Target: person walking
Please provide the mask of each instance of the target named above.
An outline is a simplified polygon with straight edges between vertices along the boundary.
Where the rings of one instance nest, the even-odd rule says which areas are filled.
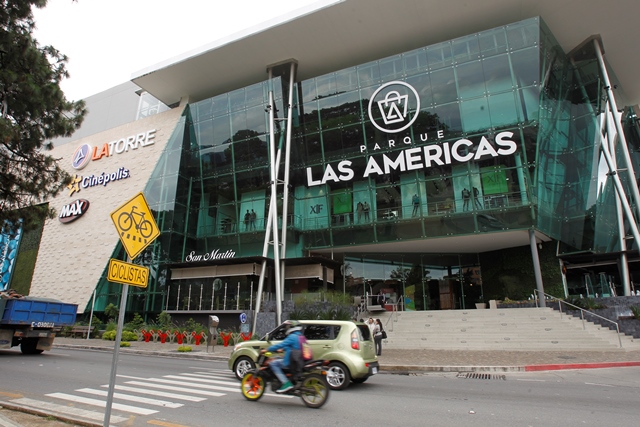
[[[383,331],[384,331],[382,323],[378,317],[375,321],[375,328],[374,339],[376,352],[377,356],[381,356],[382,347]]]

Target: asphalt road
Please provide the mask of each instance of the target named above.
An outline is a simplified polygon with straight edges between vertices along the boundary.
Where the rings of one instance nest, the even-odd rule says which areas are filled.
[[[489,426],[496,427],[637,426],[640,415],[640,368],[624,368],[542,373],[476,374],[469,377],[454,373],[411,375],[380,374],[359,385],[355,384],[345,391],[331,392],[329,402],[320,410],[308,409],[298,398],[268,395],[258,402],[247,402],[239,392],[239,384],[228,371],[225,363],[121,354],[117,369],[116,392],[122,394],[113,401],[111,424],[123,426],[227,426],[267,424],[290,426],[389,426]],[[61,411],[84,411],[95,414],[93,424],[102,425],[104,408],[96,405],[104,404],[111,371],[112,354],[99,352],[56,349],[39,356],[24,356],[14,350],[0,351],[0,402],[25,403],[43,408],[57,408]]]

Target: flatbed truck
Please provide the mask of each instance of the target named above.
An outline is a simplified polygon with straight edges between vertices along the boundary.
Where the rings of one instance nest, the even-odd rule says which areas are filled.
[[[66,326],[70,326],[75,323],[78,305],[66,303],[52,299],[25,296],[20,298],[0,299],[0,349],[5,349],[20,345],[22,354],[40,354],[46,350],[51,350],[56,331]]]

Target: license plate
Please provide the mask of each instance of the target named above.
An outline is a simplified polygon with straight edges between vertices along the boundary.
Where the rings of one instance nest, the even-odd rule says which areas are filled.
[[[378,372],[378,368],[376,367],[372,367],[372,374],[377,374]]]

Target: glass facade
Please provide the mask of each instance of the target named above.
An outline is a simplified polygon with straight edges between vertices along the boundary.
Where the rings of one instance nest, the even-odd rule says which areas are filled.
[[[381,243],[399,243],[420,239],[483,234],[534,228],[561,242],[561,252],[583,251],[608,252],[616,249],[614,193],[603,171],[596,139],[601,108],[601,82],[595,60],[572,64],[540,18],[534,18],[373,61],[296,83],[294,92],[286,259],[303,258],[320,251]],[[217,306],[211,280],[176,280],[168,284],[169,268],[186,268],[194,258],[223,253],[234,253],[225,263],[245,262],[262,257],[265,225],[270,202],[270,162],[268,105],[269,91],[275,93],[275,147],[282,148],[285,141],[287,78],[283,76],[188,105],[144,191],[163,234],[141,259],[152,268],[152,284],[144,291],[147,310],[156,311],[168,307],[166,295],[177,310],[200,305],[182,293],[188,288],[212,296],[204,302],[205,307]],[[354,292],[392,289],[395,294],[410,295],[414,309],[463,308],[482,296],[478,255],[366,254],[340,259],[354,271],[344,274],[342,288]],[[252,277],[223,278],[238,300],[250,299]]]

